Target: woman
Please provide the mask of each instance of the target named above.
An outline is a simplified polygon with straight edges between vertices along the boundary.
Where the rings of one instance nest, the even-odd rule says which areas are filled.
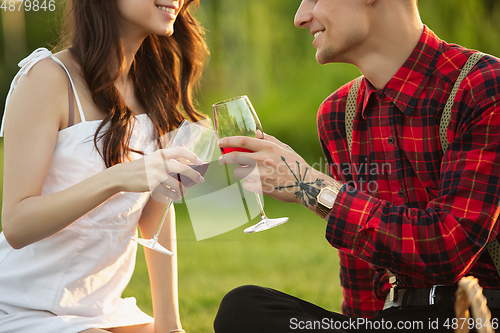
[[[139,227],[143,237],[151,237],[159,223],[165,204],[151,200],[150,187],[178,201],[185,188],[174,179],[160,177],[166,170],[181,173],[197,182],[204,181],[198,172],[171,159],[181,157],[197,163],[197,155],[183,149],[151,149],[152,145],[161,145],[159,137],[177,127],[185,116],[195,121],[202,116],[193,109],[192,89],[200,74],[207,52],[201,28],[188,10],[198,0],[73,0],[71,12],[73,19],[71,47],[55,54],[41,48],[20,63],[23,67],[14,80],[7,101],[3,124],[5,153],[2,223],[3,232],[0,236],[0,332],[182,332],[177,301],[176,258],[145,249],[153,300],[154,320],[138,309],[133,298],[122,299],[121,294],[132,275],[137,244],[130,240]],[[172,209],[160,236],[160,244],[175,251],[175,233],[174,214]]]

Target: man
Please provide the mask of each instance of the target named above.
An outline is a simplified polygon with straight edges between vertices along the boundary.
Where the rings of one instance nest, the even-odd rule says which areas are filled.
[[[295,18],[295,26],[308,29],[314,36],[313,46],[317,49],[316,58],[320,64],[340,62],[355,64],[364,76],[359,87],[354,119],[346,118],[347,99],[354,82],[344,85],[323,102],[318,113],[319,134],[322,146],[330,165],[331,177],[313,169],[289,147],[266,134],[263,140],[241,137],[226,138],[219,141],[220,147],[243,147],[254,152],[225,154],[221,163],[242,164],[251,156],[260,171],[246,175],[248,168],[236,168],[235,176],[248,178],[244,185],[248,190],[257,191],[262,183],[263,193],[282,201],[301,203],[327,221],[326,239],[340,251],[341,279],[344,294],[343,315],[333,313],[301,300],[274,290],[253,286],[240,287],[232,291],[223,299],[214,324],[216,333],[237,332],[292,332],[302,329],[312,332],[367,332],[402,328],[406,331],[453,331],[455,283],[465,275],[473,275],[479,279],[494,318],[500,317],[500,278],[485,246],[499,234],[500,192],[500,60],[485,55],[469,72],[452,101],[451,120],[445,131],[445,141],[440,141],[439,129],[445,106],[465,62],[475,52],[443,41],[421,23],[416,0],[303,0]],[[449,141],[449,149],[442,150]]]

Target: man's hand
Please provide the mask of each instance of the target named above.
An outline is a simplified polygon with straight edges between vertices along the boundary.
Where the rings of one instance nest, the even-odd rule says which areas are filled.
[[[262,139],[240,136],[229,137],[220,139],[218,143],[221,148],[244,148],[253,152],[233,152],[223,155],[219,160],[220,164],[239,164],[234,173],[237,178],[246,180],[243,185],[246,190],[267,195],[281,201],[299,203],[313,210],[316,205],[316,198],[322,188],[334,181],[332,178],[310,167],[303,158],[287,145],[281,142],[272,136],[265,134]]]

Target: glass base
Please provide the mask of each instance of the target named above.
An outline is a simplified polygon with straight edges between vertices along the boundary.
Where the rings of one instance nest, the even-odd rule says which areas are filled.
[[[280,225],[283,224],[289,220],[288,216],[287,217],[279,218],[273,219],[265,218],[263,219],[258,223],[252,226],[245,229],[244,232],[247,233],[253,233],[262,231],[267,230]]]
[[[139,244],[143,246],[161,253],[166,254],[172,256],[174,255],[174,253],[168,250],[161,245],[156,241],[153,239],[145,239],[134,237],[131,238]]]

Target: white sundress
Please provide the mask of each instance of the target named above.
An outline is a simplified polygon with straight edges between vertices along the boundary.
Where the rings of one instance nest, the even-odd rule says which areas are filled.
[[[120,192],[56,234],[18,250],[13,249],[5,239],[4,234],[0,233],[0,333],[74,333],[91,328],[116,327],[149,323],[154,320],[137,308],[135,298],[121,298],[121,294],[127,285],[134,270],[137,245],[130,237],[137,235],[137,222],[151,193],[130,193]],[[69,73],[64,66],[49,50],[43,48],[37,50],[18,64],[22,68],[14,79],[7,100],[21,75],[26,74],[40,59],[51,58],[66,70],[71,83],[82,122],[59,131],[51,164],[42,191],[42,196],[61,191],[105,169],[105,164],[94,146],[93,136],[101,121],[86,121],[75,89]],[[147,153],[152,151],[153,127],[148,115],[139,115],[135,117],[131,146]],[[133,158],[140,157],[134,154]]]

